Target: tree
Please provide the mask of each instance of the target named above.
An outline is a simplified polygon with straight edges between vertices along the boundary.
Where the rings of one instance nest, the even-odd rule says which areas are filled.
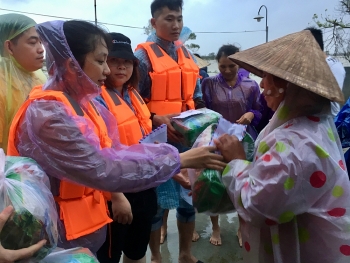
[[[143,27],[144,33],[144,34],[149,35],[151,34],[153,30],[154,30],[150,20],[148,21],[148,25]],[[199,51],[200,47],[198,44],[191,43],[187,44],[184,45],[193,52]],[[192,32],[189,36],[188,40],[195,40],[196,38],[196,34]]]
[[[326,31],[325,46],[327,50],[334,52],[334,55],[342,55],[350,62],[350,30],[350,0],[340,0],[340,1],[336,10],[336,15],[337,16],[333,17],[327,14],[327,10],[325,10],[325,14],[320,16],[314,13],[313,20],[318,26]]]
[[[207,55],[203,55],[202,58],[206,60],[214,60],[216,56],[217,55],[213,52],[212,52]]]
[[[148,25],[143,27],[144,31],[144,34],[149,35],[152,33],[153,29],[153,27],[151,23],[151,20],[149,20],[148,23]]]
[[[191,44],[187,44],[185,45],[187,49],[191,50],[193,53],[197,52],[200,48],[200,46],[196,44],[192,43]]]

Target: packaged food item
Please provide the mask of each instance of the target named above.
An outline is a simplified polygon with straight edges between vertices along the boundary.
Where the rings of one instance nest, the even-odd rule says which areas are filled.
[[[57,214],[55,202],[51,193],[48,178],[45,173],[38,165],[35,161],[29,158],[6,156],[1,148],[0,151],[0,208],[1,212],[6,206],[13,205],[14,212],[5,224],[0,234],[0,242],[5,249],[15,250],[28,247],[44,239],[48,242],[36,253],[29,259],[20,262],[37,262],[49,254],[57,245],[58,234],[57,231]]]
[[[66,250],[58,249],[52,253],[40,262],[41,263],[97,263],[99,262],[89,249],[85,248],[77,247],[79,248],[75,248]]]
[[[211,215],[232,212],[235,208],[230,198],[222,181],[222,175],[220,171],[208,169],[187,169],[192,187],[192,197],[193,205],[198,213],[207,213]],[[195,148],[214,144],[212,140],[218,138],[224,134],[235,135],[242,143],[246,153],[247,154],[252,155],[252,143],[254,147],[254,142],[251,137],[246,131],[246,126],[232,123],[222,118],[221,117],[218,124],[212,124],[203,131],[194,143],[193,148]]]
[[[203,109],[193,110],[187,111],[182,113],[178,116],[172,118],[171,122],[175,130],[182,134],[184,138],[185,146],[192,147],[193,143],[195,142],[197,138],[208,126],[212,124],[217,123],[222,115],[214,111],[204,108]]]

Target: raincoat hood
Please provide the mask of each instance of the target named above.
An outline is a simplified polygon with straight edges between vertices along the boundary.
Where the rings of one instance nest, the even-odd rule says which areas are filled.
[[[11,40],[25,31],[30,28],[35,26],[36,22],[32,19],[26,16],[19,14],[15,14],[12,13],[8,14],[0,15],[0,52],[1,56],[8,56],[8,54],[5,54],[4,45],[5,41],[7,40]]]
[[[37,25],[37,30],[41,38],[46,51],[46,62],[49,75],[49,78],[43,87],[44,90],[53,90],[65,92],[75,99],[79,104],[84,105],[91,100],[100,94],[101,88],[90,79],[85,73],[74,56],[67,42],[64,32],[64,21],[56,20],[58,21],[51,21],[43,23]]]
[[[26,16],[18,14],[5,14],[0,16],[0,148],[3,148],[6,154],[8,133],[11,122],[16,112],[28,95],[32,87],[39,85],[44,83],[46,78],[41,69],[34,72],[29,72],[23,69],[19,63],[8,53],[5,51],[4,44],[6,40],[11,40],[28,29],[35,26],[36,22],[32,19]]]

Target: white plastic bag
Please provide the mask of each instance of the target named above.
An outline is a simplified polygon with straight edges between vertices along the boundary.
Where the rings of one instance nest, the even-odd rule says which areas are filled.
[[[29,158],[6,156],[1,148],[0,150],[0,211],[11,204],[14,208],[14,212],[5,224],[0,234],[0,242],[4,248],[14,250],[28,247],[44,239],[48,242],[36,253],[29,259],[20,262],[37,262],[51,252],[57,245],[57,213],[56,208],[52,194],[49,189],[49,183],[48,178],[35,161]]]

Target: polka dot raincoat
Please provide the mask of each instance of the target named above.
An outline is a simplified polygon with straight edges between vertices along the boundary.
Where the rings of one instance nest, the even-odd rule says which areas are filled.
[[[260,134],[256,142],[255,156],[253,162],[238,160],[231,161],[223,173],[223,179],[232,200],[242,220],[243,252],[244,262],[272,262],[295,263],[299,262],[316,263],[350,263],[350,185],[339,139],[328,107],[319,111],[310,106],[310,101],[304,102],[298,97],[291,97],[287,94],[286,99],[280,106],[268,125]]]

